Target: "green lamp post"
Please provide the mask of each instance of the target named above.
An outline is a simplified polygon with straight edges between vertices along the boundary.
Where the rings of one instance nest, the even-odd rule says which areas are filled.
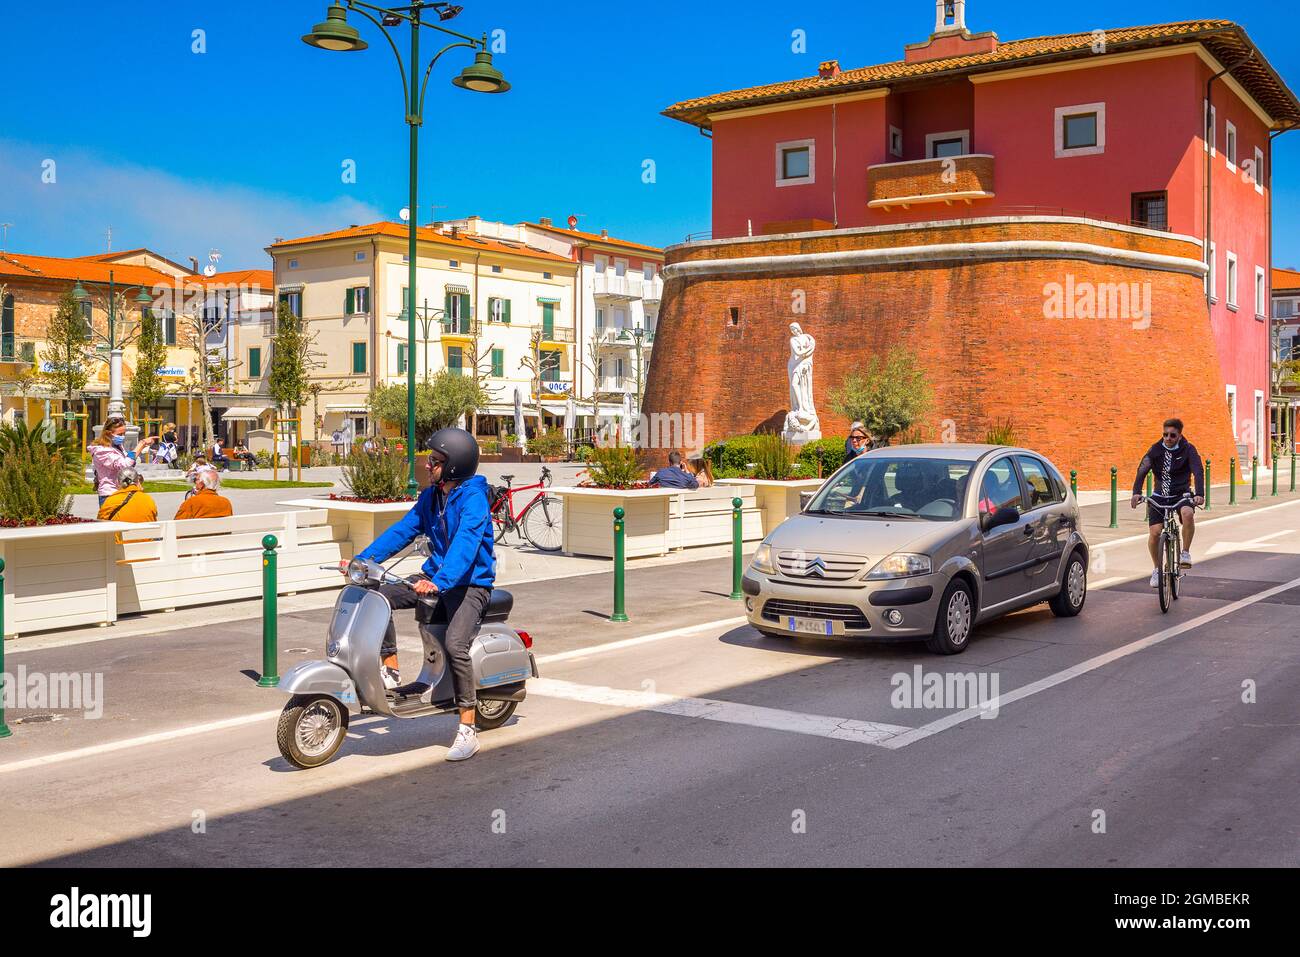
[[[110,382],[107,415],[122,414],[125,410],[122,385],[123,349],[118,345],[116,337],[116,290],[114,272],[111,268],[109,272],[108,319],[109,351],[110,355],[109,364]],[[132,300],[141,309],[142,322],[147,310],[153,306],[153,300],[142,285],[138,293]],[[90,295],[78,280],[72,292],[73,298],[82,303],[90,300]]]
[[[461,12],[461,7],[450,3],[416,1],[409,6],[386,8],[354,0],[345,0],[329,5],[326,19],[301,38],[305,43],[324,50],[345,52],[364,50],[368,45],[347,21],[348,12],[357,12],[380,28],[394,54],[402,77],[406,119],[409,129],[410,154],[409,158],[408,259],[407,356],[408,421],[407,426],[408,494],[415,495],[418,489],[415,470],[415,434],[416,382],[414,357],[416,341],[417,263],[417,208],[418,131],[423,121],[424,98],[429,78],[437,61],[450,50],[461,47],[476,50],[474,62],[452,80],[453,85],[473,92],[502,93],[510,90],[510,85],[493,65],[485,34],[479,39],[455,32],[424,18],[428,14],[436,14],[438,21],[450,20]],[[421,82],[418,71],[420,63],[419,40],[422,26],[457,38],[441,49],[428,63]],[[409,69],[389,31],[389,27],[399,27],[404,22],[410,25],[410,48]]]

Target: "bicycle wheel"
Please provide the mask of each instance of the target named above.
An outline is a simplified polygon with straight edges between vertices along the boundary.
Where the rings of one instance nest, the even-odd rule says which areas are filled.
[[[510,526],[508,506],[504,503],[496,508],[491,514],[491,519],[494,525],[494,542],[498,544],[502,543]]]
[[[1167,564],[1170,570],[1170,590],[1172,599],[1176,601],[1179,597],[1179,588],[1182,571],[1179,559],[1179,536],[1176,532],[1169,540],[1167,551]]]
[[[1169,552],[1167,541],[1167,535],[1162,535],[1161,549],[1163,553],[1161,565],[1159,572],[1160,581],[1159,588],[1159,600],[1162,613],[1167,613],[1171,607],[1173,582],[1168,560]]]
[[[533,546],[543,551],[552,552],[559,551],[562,546],[562,505],[558,497],[545,494],[536,499],[526,510],[522,519],[523,534]]]

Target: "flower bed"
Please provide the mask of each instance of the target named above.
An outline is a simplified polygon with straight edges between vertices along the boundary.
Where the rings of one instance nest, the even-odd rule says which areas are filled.
[[[0,519],[0,528],[34,528],[70,525],[96,522],[98,520],[70,515],[61,515],[43,522],[23,522],[11,519]]]
[[[353,496],[339,495],[335,493],[331,493],[329,497],[329,501],[368,504],[414,503],[417,499],[414,497],[407,496],[391,498],[362,498]]]

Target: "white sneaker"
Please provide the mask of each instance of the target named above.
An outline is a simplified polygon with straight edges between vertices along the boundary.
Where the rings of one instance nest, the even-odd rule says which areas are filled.
[[[1151,575],[1150,582],[1150,587],[1157,588],[1160,586],[1160,577],[1161,573],[1159,569],[1154,569]]]
[[[1182,550],[1180,553],[1180,566],[1183,568],[1192,568],[1192,563],[1191,554],[1189,550]]]
[[[468,759],[478,752],[479,746],[476,730],[472,725],[460,724],[457,736],[452,746],[444,758],[448,761],[460,761]]]
[[[401,685],[399,670],[381,664],[381,677],[386,690],[393,690]]]

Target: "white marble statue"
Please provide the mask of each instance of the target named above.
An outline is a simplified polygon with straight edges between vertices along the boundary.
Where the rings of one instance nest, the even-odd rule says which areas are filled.
[[[786,418],[783,434],[787,441],[798,444],[814,441],[821,438],[819,418],[814,405],[812,378],[813,355],[816,345],[814,337],[803,331],[798,323],[791,323],[791,354],[788,364],[790,410]]]

